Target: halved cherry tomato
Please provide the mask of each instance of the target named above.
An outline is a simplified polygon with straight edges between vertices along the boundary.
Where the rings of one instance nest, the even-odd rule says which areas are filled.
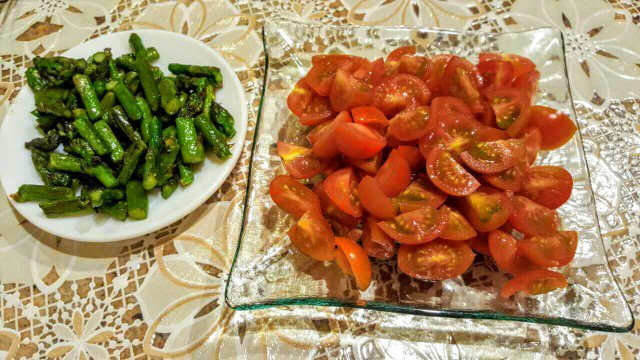
[[[464,196],[473,193],[481,184],[455,160],[449,152],[442,149],[442,147],[437,146],[432,149],[427,159],[427,172],[433,184],[445,193],[455,196]]]
[[[448,151],[457,157],[462,152],[466,150],[481,138],[478,137],[482,134],[486,139],[496,139],[495,131],[488,131],[485,129],[492,129],[481,124],[472,116],[461,115],[454,118],[445,119],[444,123],[440,123],[440,128],[437,129],[437,138],[436,142],[442,145]],[[503,136],[501,133],[499,136]]]
[[[346,237],[351,239],[357,241],[361,238],[363,233],[360,229],[342,224],[339,222],[331,219],[327,219],[331,227],[333,232],[336,237]]]
[[[478,142],[471,146],[467,151],[463,152],[460,156],[467,166],[474,170],[484,174],[491,174],[503,171],[513,166],[520,158],[524,156],[524,144],[522,140],[514,139],[502,140]]]
[[[431,69],[430,67],[422,78],[423,78],[429,89],[434,96],[438,96],[442,95],[442,90],[444,71],[446,66],[453,56],[454,55],[448,54],[439,54],[431,57]]]
[[[512,211],[512,206],[510,200],[505,193],[488,187],[482,187],[475,192],[464,197],[461,201],[461,209],[466,217],[476,230],[485,232],[497,229],[507,222]]]
[[[370,174],[374,174],[377,173],[381,165],[382,155],[381,151],[374,156],[367,159],[360,159],[346,158],[347,161],[352,165]]]
[[[384,114],[379,109],[372,106],[359,106],[361,107],[356,107],[351,110],[354,122],[360,124],[368,126],[378,130],[385,130],[389,125],[389,121]]]
[[[483,179],[493,186],[502,190],[517,191],[521,190],[526,176],[527,166],[527,162],[525,158],[520,158],[511,168],[494,174],[486,174],[482,175]]]
[[[424,207],[417,210],[399,215],[389,220],[379,222],[378,224],[383,231],[398,242],[408,244],[418,244],[434,240],[444,231],[449,217],[448,210],[442,208],[438,210],[431,207]]]
[[[521,123],[526,120],[528,101],[519,89],[511,87],[507,87],[503,88],[496,88],[488,89],[485,94],[493,108],[496,118],[496,123],[499,128],[508,130],[511,126],[517,123]],[[512,133],[514,129],[509,133],[513,136],[520,135],[517,133]],[[519,125],[514,125],[519,128]]]
[[[306,136],[307,140],[313,145],[324,133],[328,128],[332,121],[328,121],[311,128],[311,131],[308,132]]]
[[[373,217],[368,217],[365,222],[362,240],[363,247],[369,256],[382,260],[387,260],[393,257],[395,253],[395,241],[390,237],[377,225],[377,221]]]
[[[341,210],[333,202],[328,195],[326,190],[324,186],[324,180],[315,184],[313,191],[318,196],[320,203],[322,214],[328,218],[332,219],[342,224],[350,227],[354,227],[358,225],[360,221],[359,217],[354,216],[346,213]]]
[[[277,147],[278,154],[282,158],[283,164],[288,173],[295,178],[302,179],[310,178],[320,173],[324,169],[325,164],[321,162],[319,158],[315,156],[310,148],[295,145],[282,142],[278,142]]]
[[[360,217],[362,213],[362,206],[358,197],[356,188],[357,182],[355,175],[351,167],[345,167],[330,174],[324,181],[324,187],[330,199],[339,209],[348,214],[356,217]]]
[[[456,210],[449,208],[449,219],[447,225],[445,229],[440,236],[442,239],[459,241],[457,240],[466,240],[475,237],[477,233],[461,213]]]
[[[488,243],[488,233],[478,233],[478,235],[466,241],[467,244],[471,247],[474,252],[487,256],[490,256],[490,251]]]
[[[379,84],[382,80],[384,75],[384,60],[380,58],[372,62],[365,59],[358,64],[356,64],[353,70],[353,76],[357,79],[363,81],[364,83],[374,87]]]
[[[528,120],[528,126],[534,126],[540,129],[542,136],[541,150],[551,150],[561,147],[571,139],[577,130],[575,123],[565,114],[557,110],[543,106],[532,106],[529,113]]]
[[[386,196],[379,186],[376,180],[369,176],[365,176],[360,182],[357,188],[358,195],[362,204],[363,208],[373,216],[379,219],[388,219],[394,217],[397,213],[395,208],[391,199]]]
[[[531,71],[535,70],[535,65],[532,61],[525,57],[513,54],[493,53],[479,53],[479,63],[491,61],[506,61],[511,63],[513,71],[512,78],[516,78],[522,75]]]
[[[420,171],[420,169],[424,169],[425,163],[425,159],[420,151],[417,147],[411,146],[398,146],[396,149],[406,160],[412,172]]]
[[[513,207],[513,211],[509,217],[509,221],[517,231],[529,236],[544,236],[553,234],[557,229],[559,225],[559,220],[557,212],[536,203],[522,196],[514,196],[512,200]]]
[[[533,164],[537,158],[537,154],[540,149],[542,142],[542,135],[540,131],[537,127],[530,127],[525,130],[522,139],[525,145],[526,151],[526,155],[527,163],[529,166]]]
[[[277,175],[271,182],[269,188],[269,192],[272,199],[279,208],[293,216],[297,219],[301,217],[304,213],[310,210],[320,211],[320,201],[316,194],[293,177],[285,175]]]
[[[500,291],[500,296],[506,299],[519,291],[525,292],[530,295],[536,295],[546,293],[561,288],[565,288],[568,284],[565,278],[562,274],[552,271],[544,269],[535,269],[520,274],[506,283]]]
[[[338,69],[335,75],[331,88],[329,99],[332,111],[338,112],[348,110],[354,107],[362,106],[370,104],[372,100],[373,94],[371,86],[356,78],[343,69]]]
[[[335,131],[336,137],[335,143],[340,152],[351,158],[358,159],[365,159],[370,158],[382,150],[386,145],[386,139],[376,131],[364,125],[350,122],[343,122],[337,126]]]
[[[544,267],[560,267],[569,263],[573,258],[577,248],[578,236],[576,231],[559,231],[551,236],[540,236],[526,237],[520,241],[519,246],[522,250],[523,254],[532,261],[537,264]]]
[[[486,141],[505,140],[509,139],[510,135],[505,131],[489,126],[480,126],[477,130],[475,136],[478,141]]]
[[[385,136],[387,140],[387,146],[391,148],[396,148],[400,146],[416,146],[419,144],[419,140],[403,141],[398,139],[388,132],[387,132]]]
[[[431,114],[435,121],[442,126],[451,122],[462,116],[473,117],[473,113],[469,105],[462,100],[455,97],[443,96],[433,99],[431,106]]]
[[[445,202],[448,196],[433,186],[427,177],[420,174],[423,176],[417,176],[415,180],[403,191],[394,199],[401,213],[404,213],[416,210],[423,207],[430,207],[437,208]]]
[[[482,101],[481,103],[483,111],[480,113],[476,114],[476,116],[480,122],[484,125],[494,128],[497,126],[495,113],[490,103],[486,101]]]
[[[332,84],[336,73],[339,68],[349,70],[353,64],[353,58],[346,56],[327,56],[323,58],[318,58],[314,56],[315,60],[313,61],[313,65],[305,77],[308,85],[318,94],[324,97],[329,96]]]
[[[298,248],[304,254],[318,261],[326,261],[333,260],[334,256],[333,250],[335,246],[333,233],[327,220],[323,218],[319,212],[311,210],[306,212],[288,232],[292,244]]]
[[[310,103],[303,111],[303,112],[299,117],[299,121],[302,125],[307,126],[314,126],[322,123],[328,121],[332,117],[333,113],[329,107],[329,104],[326,98],[318,96],[314,96]]]
[[[529,261],[526,257],[519,253],[519,248],[518,241],[510,235],[500,230],[494,230],[490,232],[488,239],[489,250],[492,257],[498,266],[500,270],[513,274],[517,274],[537,268],[537,266]]]
[[[536,70],[526,73],[519,76],[513,80],[513,86],[522,90],[526,95],[530,104],[537,91],[538,87],[538,81],[540,77],[540,73]]]
[[[347,274],[354,277],[358,288],[363,291],[370,286],[372,274],[370,261],[364,249],[353,240],[348,238],[336,237],[335,242],[337,246],[335,250],[335,256],[337,263],[342,270]]]
[[[387,55],[387,61],[400,61],[401,57],[404,55],[414,55],[416,52],[416,46],[411,45],[409,46],[405,46],[394,49],[392,52]]]
[[[453,56],[447,64],[444,71],[443,80],[443,88],[447,93],[463,100],[473,109],[481,110],[479,87],[480,87],[480,77],[474,65],[461,57]]]
[[[313,143],[313,151],[319,158],[332,158],[340,153],[335,140],[336,136],[336,129],[341,123],[352,122],[352,120],[348,112],[344,111],[337,115],[335,119],[332,121],[315,135],[316,140]]]
[[[513,77],[513,68],[510,62],[493,60],[479,63],[477,67],[479,73],[483,79],[483,88],[499,88],[511,86]]]
[[[415,76],[407,74],[398,74],[388,78],[376,87],[373,98],[373,105],[381,110],[388,116],[393,116],[406,108],[411,104],[420,105],[426,105],[430,98],[430,92],[427,86],[422,80]]]
[[[571,174],[562,167],[554,166],[536,166],[529,169],[522,189],[521,194],[533,201],[550,209],[555,209],[561,206],[570,198],[573,186],[573,182]]]
[[[418,139],[426,135],[435,125],[435,121],[430,118],[429,108],[425,106],[420,106],[418,107],[411,107],[402,111],[390,120],[389,131],[391,134],[400,140],[407,141]]]
[[[395,150],[393,150],[376,175],[375,178],[379,185],[381,190],[389,197],[395,197],[408,187],[411,181],[411,171],[408,163],[402,154]]]
[[[464,242],[457,242],[438,240],[427,243],[418,245],[412,245],[402,244],[399,249],[398,254],[398,268],[404,273],[417,279],[430,281],[439,280],[444,280],[456,277],[464,273],[471,265],[475,256],[470,247]]]
[[[313,89],[308,85],[305,78],[301,78],[296,84],[293,89],[289,94],[287,98],[287,105],[290,110],[297,116],[301,116],[304,112],[307,107],[315,96]]]
[[[398,70],[400,73],[404,73],[409,74],[422,78],[431,71],[431,67],[432,65],[429,59],[421,56],[409,55],[403,55],[400,59],[400,64]]]

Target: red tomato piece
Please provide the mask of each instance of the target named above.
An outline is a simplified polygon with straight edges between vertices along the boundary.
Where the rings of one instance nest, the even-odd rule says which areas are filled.
[[[391,199],[386,196],[379,186],[376,180],[369,176],[365,176],[360,182],[357,188],[358,195],[362,204],[363,208],[373,216],[379,219],[388,219],[394,217],[397,213],[395,208]]]
[[[526,155],[527,163],[529,166],[533,164],[537,158],[537,154],[540,149],[542,142],[542,135],[540,130],[536,127],[530,127],[525,130],[522,139],[524,143],[526,150]]]
[[[403,273],[420,280],[432,281],[437,280],[444,280],[456,277],[464,273],[472,264],[475,256],[470,247],[464,242],[455,242],[449,241],[438,240],[427,243],[418,245],[412,245],[402,244],[399,249],[398,254],[398,267]]]
[[[462,198],[461,203],[461,209],[468,220],[476,230],[485,232],[497,229],[506,223],[512,211],[512,206],[510,200],[505,193],[488,187],[482,187],[475,192]]]
[[[454,96],[463,100],[470,105],[472,109],[482,110],[480,102],[480,95],[479,91],[480,83],[480,76],[473,64],[466,60],[457,56],[453,56],[447,64],[444,71],[443,80],[443,87],[446,93]]]
[[[578,239],[577,231],[559,231],[551,236],[540,236],[526,237],[519,243],[519,247],[527,258],[539,265],[545,267],[560,267],[569,263],[573,258],[577,249]]]
[[[473,113],[469,105],[462,100],[455,97],[443,96],[433,99],[431,106],[431,113],[436,122],[442,126],[450,123],[463,116],[473,117]]]
[[[541,150],[550,150],[558,148],[567,143],[573,136],[577,130],[575,123],[565,114],[557,110],[543,106],[532,106],[529,113],[528,120],[528,125],[537,127],[541,131],[542,137]]]
[[[352,122],[352,120],[348,112],[345,111],[338,114],[334,120],[313,136],[317,139],[313,143],[313,153],[320,158],[331,158],[338,155],[340,152],[335,141],[336,135],[336,129],[341,123]]]
[[[389,125],[389,121],[384,114],[379,109],[372,106],[362,106],[351,109],[352,116],[355,123],[365,125],[374,128],[378,130],[385,130]]]
[[[324,180],[315,184],[313,192],[318,196],[320,203],[322,214],[328,218],[332,219],[342,224],[350,227],[354,227],[358,225],[360,221],[360,218],[348,214],[344,212],[337,207],[329,197],[326,190],[324,186]]]
[[[564,204],[570,198],[573,186],[573,182],[571,174],[562,167],[554,166],[536,166],[529,169],[520,195],[525,196],[531,200],[550,209],[556,209]]]
[[[307,211],[288,232],[289,237],[293,245],[306,255],[318,261],[329,261],[334,259],[333,251],[335,246],[333,233],[327,220],[323,218],[319,212],[315,211]]]
[[[449,208],[449,219],[447,225],[445,229],[440,236],[442,239],[458,241],[470,239],[476,236],[477,232],[473,228],[470,223],[466,220],[462,214],[456,210]]]
[[[305,78],[301,78],[296,84],[293,89],[290,93],[287,98],[287,105],[290,110],[297,116],[301,116],[304,112],[307,107],[315,96],[313,89],[308,85]]]
[[[496,88],[488,89],[485,94],[493,108],[496,118],[496,123],[499,128],[508,130],[512,125],[518,128],[523,127],[518,124],[525,122],[528,106],[528,102],[520,89],[509,87],[507,88]],[[519,133],[514,132],[514,129],[511,129],[510,133],[513,137],[519,135]]]
[[[320,211],[320,202],[318,197],[315,193],[291,176],[283,175],[278,175],[270,182],[269,192],[272,199],[279,208],[298,219],[306,212],[310,210]]]
[[[373,174],[377,173],[380,167],[382,158],[382,153],[380,152],[370,158],[366,159],[360,159],[346,158],[347,161],[352,165],[364,171],[369,174]]]
[[[552,271],[544,269],[535,269],[520,274],[506,283],[503,287],[500,292],[501,297],[508,298],[517,292],[521,291],[531,295],[537,295],[553,291],[560,288],[565,288],[568,284],[565,278],[562,274]]]
[[[537,91],[538,87],[538,82],[540,77],[540,73],[536,70],[534,70],[527,73],[521,75],[513,80],[513,86],[520,89],[524,92],[528,99],[530,104]]]
[[[372,62],[365,59],[357,66],[353,72],[353,76],[357,79],[362,81],[367,84],[373,87],[377,85],[382,81],[384,74],[384,60],[380,58]]]
[[[559,220],[557,212],[536,203],[522,196],[514,196],[512,200],[513,207],[513,211],[509,217],[509,221],[517,231],[529,236],[545,236],[555,233],[559,225]]]
[[[353,66],[353,58],[346,56],[327,56],[323,58],[316,58],[314,62],[312,58],[313,65],[305,77],[308,85],[318,94],[325,97],[329,96],[332,84],[336,73],[339,67],[348,71]]]
[[[519,248],[518,241],[510,235],[500,230],[494,230],[489,233],[488,241],[490,254],[496,263],[500,270],[513,274],[517,274],[538,268],[537,266],[531,262],[519,252]]]
[[[402,111],[390,120],[389,131],[396,138],[403,141],[409,141],[418,139],[424,136],[435,126],[435,122],[430,117],[429,108],[425,106],[414,107]]]
[[[478,64],[477,69],[483,79],[483,87],[488,88],[499,88],[511,86],[513,75],[513,68],[510,62],[493,60],[493,61],[482,62]]]
[[[307,126],[314,126],[322,123],[328,121],[332,117],[333,113],[329,107],[327,99],[323,97],[318,96],[314,96],[314,97],[307,107],[303,111],[303,112],[299,117],[299,121],[302,125]]]
[[[393,116],[406,108],[410,105],[426,105],[430,99],[430,91],[424,82],[419,78],[415,76],[407,74],[397,74],[386,79],[375,88],[373,99],[373,105],[381,110],[388,116]]]
[[[377,221],[373,217],[368,217],[365,222],[362,240],[363,247],[368,255],[377,259],[386,260],[391,259],[395,253],[395,241],[390,237],[377,225]]]
[[[467,166],[476,171],[485,174],[491,174],[503,171],[513,166],[518,160],[524,156],[524,144],[522,140],[514,139],[508,140],[499,140],[482,142],[478,142],[471,146],[468,151],[463,152],[460,156]]]
[[[455,196],[463,196],[471,194],[480,187],[480,183],[454,159],[450,152],[443,150],[442,147],[434,147],[428,155],[426,168],[430,179],[434,185],[447,194]]]
[[[335,257],[339,266],[346,274],[354,277],[358,287],[362,292],[370,286],[372,274],[370,261],[364,249],[353,240],[348,238],[336,237],[334,243],[338,246],[335,250]]]
[[[362,230],[342,224],[341,223],[331,219],[327,219],[332,229],[334,236],[339,237],[346,237],[351,239],[357,241],[361,238],[363,233]]]
[[[525,158],[521,158],[511,168],[494,174],[486,174],[482,175],[483,179],[493,186],[502,190],[517,191],[521,190],[526,176],[527,166],[527,162]]]
[[[411,171],[408,163],[402,154],[396,150],[393,150],[376,175],[375,178],[381,189],[388,197],[395,197],[408,187],[411,181]]]
[[[277,151],[283,162],[283,164],[288,173],[292,176],[299,179],[307,179],[319,174],[324,169],[325,165],[321,162],[319,158],[315,156],[310,148],[295,145],[282,142],[277,142]]]
[[[418,244],[431,241],[438,237],[445,229],[449,217],[447,209],[442,209],[438,210],[431,207],[424,207],[417,210],[399,215],[389,220],[379,222],[378,224],[383,231],[398,242],[406,244]]]
[[[516,78],[522,75],[531,71],[535,70],[535,65],[532,61],[525,57],[513,54],[493,53],[479,53],[479,63],[491,61],[506,61],[511,63],[513,71],[512,78]]]
[[[402,145],[397,147],[396,149],[407,161],[412,172],[416,172],[424,168],[425,164],[425,159],[420,151],[417,147],[411,146],[406,146]]]
[[[416,210],[423,207],[429,207],[438,208],[447,200],[448,195],[442,192],[433,186],[426,176],[422,176],[420,175],[401,193],[394,199],[401,213],[404,213]]]
[[[478,233],[478,235],[466,241],[466,242],[472,249],[476,253],[481,254],[485,256],[490,256],[490,251],[488,243],[488,233]]]
[[[324,181],[324,187],[328,196],[337,207],[344,212],[355,217],[360,217],[362,213],[362,206],[358,197],[356,189],[357,184],[357,180],[351,167],[345,167],[330,174]]]
[[[338,69],[332,84],[329,99],[330,104],[333,111],[337,112],[349,110],[354,107],[362,106],[370,104],[372,100],[373,92],[371,86],[356,78],[343,69]]]
[[[400,64],[398,70],[400,73],[404,73],[413,75],[418,77],[424,79],[425,75],[430,73],[432,64],[429,59],[421,56],[403,55],[400,59]]]
[[[410,46],[405,46],[394,49],[391,53],[389,53],[387,57],[387,61],[400,61],[401,57],[404,55],[414,55],[416,52],[416,47],[412,45]]]
[[[339,151],[343,154],[351,158],[358,159],[364,159],[371,158],[383,149],[386,145],[386,139],[376,131],[364,125],[350,122],[343,122],[337,126],[335,131],[336,137],[335,143]]]
[[[324,133],[332,122],[328,120],[328,122],[323,123],[316,126],[312,128],[306,136],[307,140],[313,145]]]
[[[427,69],[427,73],[422,77],[433,95],[436,96],[442,95],[442,89],[443,83],[444,71],[448,63],[454,55],[448,54],[440,54],[434,56],[430,59],[431,61],[431,67]]]
[[[482,124],[493,128],[497,127],[496,120],[496,116],[493,108],[490,103],[486,101],[482,101],[481,103],[483,111],[477,115],[478,119]]]

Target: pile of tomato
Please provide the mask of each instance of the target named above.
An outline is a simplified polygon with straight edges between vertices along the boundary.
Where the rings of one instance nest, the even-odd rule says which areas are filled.
[[[270,195],[276,205],[297,220],[288,233],[292,243],[303,253],[319,261],[335,261],[345,273],[352,276],[361,290],[367,289],[371,281],[371,259],[387,260],[397,256],[398,269],[412,278],[429,281],[442,280],[459,276],[471,266],[476,252],[492,258],[500,270],[515,275],[500,291],[505,299],[518,291],[534,294],[544,293],[568,285],[562,274],[548,269],[567,265],[574,256],[578,240],[576,231],[562,231],[556,209],[569,199],[573,184],[571,175],[562,167],[533,165],[538,151],[558,148],[572,138],[577,128],[568,116],[551,108],[531,105],[540,74],[529,59],[516,55],[481,53],[477,66],[460,57],[446,54],[429,58],[415,55],[415,46],[395,49],[387,58],[373,61],[349,55],[316,55],[309,73],[297,83],[287,99],[287,106],[309,130],[306,146],[279,142],[276,147],[288,175],[277,175],[270,184]]]

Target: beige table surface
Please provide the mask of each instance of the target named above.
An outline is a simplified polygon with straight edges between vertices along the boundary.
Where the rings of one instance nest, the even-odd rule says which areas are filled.
[[[85,245],[54,237],[35,228],[13,211],[4,194],[0,194],[0,358],[128,359],[148,357],[282,359],[381,359],[385,358],[448,359],[637,358],[640,350],[640,327],[627,334],[609,334],[530,324],[446,319],[430,319],[361,310],[333,308],[268,309],[255,312],[237,312],[224,305],[223,291],[235,249],[251,140],[246,141],[242,158],[221,190],[195,212],[165,230],[127,242],[107,245]],[[23,73],[33,57],[55,54],[102,34],[137,28],[157,28],[186,34],[215,48],[235,67],[248,95],[250,130],[248,139],[252,138],[264,66],[260,30],[267,19],[283,17],[312,22],[426,26],[487,31],[511,31],[547,25],[558,27],[565,33],[570,78],[610,261],[635,314],[640,304],[640,120],[640,1],[630,0],[270,0],[151,1],[147,0],[11,0],[0,3],[0,122],[23,83]],[[420,322],[421,330],[411,328]]]

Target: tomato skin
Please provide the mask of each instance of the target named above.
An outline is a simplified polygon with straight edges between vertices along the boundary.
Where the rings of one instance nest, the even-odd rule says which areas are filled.
[[[347,214],[356,217],[360,217],[362,214],[362,206],[358,197],[356,189],[357,184],[357,180],[351,167],[345,167],[330,174],[324,181],[324,187],[331,201],[341,210]]]
[[[292,176],[299,179],[305,179],[310,178],[321,173],[325,166],[313,153],[311,149],[283,142],[277,142],[277,151],[283,162],[283,164],[288,173]]]
[[[519,243],[519,247],[525,256],[533,262],[544,267],[560,267],[569,263],[574,257],[576,252],[578,241],[578,236],[576,231],[560,231],[550,236],[541,237],[541,236],[526,237]]]
[[[486,174],[482,175],[483,179],[493,186],[499,189],[517,192],[521,190],[525,180],[527,169],[527,160],[524,158],[520,158],[517,163],[510,168],[500,172],[492,174]]]
[[[526,95],[530,104],[538,89],[538,82],[540,77],[540,73],[536,70],[526,73],[519,76],[513,80],[513,85],[514,87],[522,89]]]
[[[427,73],[422,77],[427,85],[431,93],[435,96],[442,95],[442,90],[444,71],[446,66],[453,56],[454,55],[448,54],[439,54],[431,57],[431,66]]]
[[[480,187],[480,183],[468,172],[459,164],[455,160],[450,153],[441,147],[437,146],[431,150],[427,159],[427,172],[434,185],[447,194],[455,196],[463,196],[471,194]]]
[[[480,94],[478,90],[480,86],[480,77],[474,65],[468,61],[454,55],[447,64],[444,71],[443,80],[443,87],[446,93],[462,99],[474,109],[481,111]]]
[[[530,166],[535,163],[536,157],[537,159],[537,154],[540,149],[542,142],[542,136],[541,132],[538,128],[534,127],[530,127],[524,131],[524,134],[522,138],[525,146],[527,163]]]
[[[392,117],[412,104],[419,105],[426,105],[430,99],[431,95],[429,90],[425,83],[419,78],[415,76],[407,74],[397,74],[386,79],[375,88],[374,92],[372,105],[383,111],[387,116]]]
[[[497,127],[496,120],[496,116],[493,108],[490,103],[486,101],[481,102],[483,110],[481,113],[476,114],[482,124],[493,128]]]
[[[393,150],[376,175],[375,178],[384,194],[389,197],[395,197],[408,187],[411,181],[411,171],[408,163],[402,154],[396,150]]]
[[[354,107],[362,106],[370,104],[372,100],[373,94],[371,86],[352,76],[345,69],[338,69],[332,84],[329,99],[331,109],[335,112],[347,111]]]
[[[341,268],[347,274],[355,277],[356,284],[361,291],[365,290],[370,286],[372,275],[370,261],[364,249],[353,240],[348,238],[336,237],[334,242],[337,246],[336,252],[340,252],[344,257],[340,256],[340,259],[347,259],[347,264],[344,264],[344,260],[338,263]],[[335,259],[339,259],[337,255]]]
[[[342,224],[350,227],[354,227],[359,224],[360,220],[359,218],[344,212],[337,207],[329,197],[326,190],[324,186],[324,180],[315,184],[313,191],[319,198],[322,214],[328,218],[336,221]]]
[[[490,251],[488,243],[488,233],[478,233],[478,235],[466,241],[466,242],[472,249],[476,253],[481,254],[485,256],[491,256]]]
[[[333,113],[329,107],[328,101],[325,97],[315,96],[303,111],[298,120],[302,125],[307,126],[314,126],[325,122],[329,120],[333,115]]]
[[[338,114],[334,120],[332,121],[319,132],[318,131],[316,139],[313,143],[313,153],[317,156],[324,159],[331,158],[338,155],[340,152],[335,141],[337,128],[341,123],[352,122],[352,120],[348,112],[345,111]]]
[[[360,159],[346,158],[347,162],[359,169],[364,171],[369,174],[373,174],[377,173],[381,165],[382,155],[383,153],[379,152],[371,158],[365,159]]]
[[[385,260],[391,259],[395,254],[395,241],[390,237],[377,225],[377,221],[373,217],[368,217],[365,222],[362,240],[363,247],[368,255],[376,259]]]
[[[307,133],[306,138],[312,146],[327,130],[332,122],[333,121],[329,121],[318,125],[314,127]]]
[[[412,172],[416,172],[424,168],[425,164],[425,159],[420,151],[417,147],[411,146],[407,146],[401,145],[395,149],[404,157],[408,164]]]
[[[491,256],[502,271],[517,275],[517,274],[537,268],[537,266],[531,262],[519,252],[519,245],[517,240],[510,235],[500,230],[494,230],[490,232],[488,239],[489,249]]]
[[[355,69],[352,70],[354,77],[359,80],[372,87],[374,87],[380,83],[384,75],[384,60],[380,58],[372,62],[365,59],[357,64],[354,65]]]
[[[509,217],[509,221],[517,231],[529,236],[545,236],[555,233],[559,225],[559,218],[556,211],[547,208],[532,201],[527,198],[520,196],[513,196],[512,201],[513,207],[513,211]]]
[[[411,45],[409,46],[405,46],[394,49],[392,52],[387,55],[387,61],[399,61],[403,55],[414,55],[416,52],[416,46]]]
[[[573,182],[571,174],[562,167],[554,166],[537,166],[529,168],[520,194],[539,204],[551,209],[556,209],[561,206],[570,198],[573,186]]]
[[[356,107],[351,110],[352,115],[354,122],[360,124],[368,126],[378,130],[385,130],[389,125],[389,121],[382,111],[372,106],[359,106],[361,107]]]
[[[398,267],[403,273],[420,280],[432,281],[437,280],[444,280],[456,277],[464,273],[472,264],[475,256],[470,247],[464,242],[457,242],[438,240],[418,245],[412,245],[402,244],[398,251]]]
[[[445,96],[434,98],[431,104],[431,108],[432,116],[436,122],[441,126],[450,122],[461,116],[473,117],[473,113],[469,105],[462,100],[455,97]]]
[[[439,235],[443,239],[456,241],[467,240],[474,237],[478,234],[477,233],[461,213],[453,209],[449,208],[449,217],[447,225],[444,231]]]
[[[564,276],[559,273],[545,269],[535,269],[520,274],[506,283],[500,291],[500,296],[503,298],[508,298],[517,292],[522,291],[530,295],[536,295],[546,293],[561,288],[565,288],[568,284]]]
[[[304,213],[304,214],[293,227],[289,230],[288,234],[293,245],[297,247],[304,254],[318,261],[328,261],[333,260],[334,256],[333,252],[334,246],[334,237],[329,224],[322,216],[319,212],[311,210]]]
[[[351,158],[358,159],[365,159],[370,158],[382,150],[386,145],[386,139],[376,131],[364,125],[347,122],[343,122],[338,125],[335,131],[336,137],[335,143],[339,151],[343,154]]]
[[[417,177],[411,184],[394,199],[401,213],[404,213],[416,210],[423,207],[429,207],[438,208],[447,200],[448,195],[435,188],[423,174]]]
[[[523,74],[527,73],[531,71],[535,70],[535,65],[532,61],[525,57],[513,54],[495,53],[479,53],[479,63],[482,63],[490,61],[506,61],[511,63],[513,71],[512,76],[513,78],[517,78]]]
[[[397,213],[395,208],[391,199],[386,196],[380,188],[376,180],[369,176],[365,176],[360,182],[357,189],[358,195],[364,209],[373,216],[379,219],[388,219],[394,217]]]
[[[430,72],[432,65],[429,59],[421,56],[403,55],[400,59],[400,64],[398,70],[400,73],[404,73],[413,75],[418,77],[424,80],[424,76]]]
[[[390,120],[389,132],[398,139],[404,141],[409,141],[418,139],[424,136],[435,126],[435,122],[430,117],[429,108],[425,106],[420,106],[413,108],[409,108],[402,111]]]
[[[333,56],[329,56],[322,58],[318,58],[314,61],[312,57],[313,65],[305,77],[308,85],[318,94],[325,97],[329,96],[334,78],[337,71],[340,68],[347,70],[351,69],[353,59],[349,57]]]
[[[297,82],[287,98],[287,105],[290,110],[297,116],[301,116],[304,112],[303,112],[307,107],[310,103],[315,95],[314,91],[307,83],[304,77]]]
[[[361,238],[363,233],[360,229],[342,224],[337,221],[331,219],[327,219],[335,236],[338,237],[346,237],[351,239],[357,241]]]
[[[398,215],[392,219],[378,222],[379,227],[392,238],[397,241],[404,244],[418,244],[431,241],[438,237],[445,229],[449,216],[448,209],[437,209],[429,207],[425,207],[406,213]]]
[[[306,211],[313,210],[320,211],[320,202],[318,197],[315,193],[291,176],[283,175],[277,175],[271,182],[269,188],[269,192],[272,199],[277,206],[284,211],[292,215],[294,218],[299,219]]]
[[[492,174],[506,170],[514,165],[520,158],[524,156],[524,144],[522,140],[514,139],[508,140],[500,140],[481,142],[476,143],[467,151],[461,153],[461,158],[467,166],[476,171],[485,174]]]
[[[528,120],[528,126],[538,127],[541,132],[542,136],[541,150],[551,150],[559,148],[568,142],[574,135],[577,130],[575,123],[565,114],[555,109],[543,106],[532,106],[529,113]]]
[[[512,206],[510,200],[505,193],[487,187],[483,187],[461,199],[461,210],[468,220],[476,230],[486,232],[497,229],[506,223],[512,211]]]
[[[497,60],[488,61],[479,63],[477,67],[479,73],[483,79],[483,87],[490,88],[499,88],[511,86],[513,75],[513,68],[510,62]]]
[[[526,122],[529,106],[528,101],[520,89],[509,87],[503,88],[493,88],[486,90],[485,94],[493,108],[496,118],[496,123],[499,128],[509,131],[511,136],[515,136],[520,135],[513,130],[521,127],[521,123]],[[513,129],[509,129],[513,126]]]

